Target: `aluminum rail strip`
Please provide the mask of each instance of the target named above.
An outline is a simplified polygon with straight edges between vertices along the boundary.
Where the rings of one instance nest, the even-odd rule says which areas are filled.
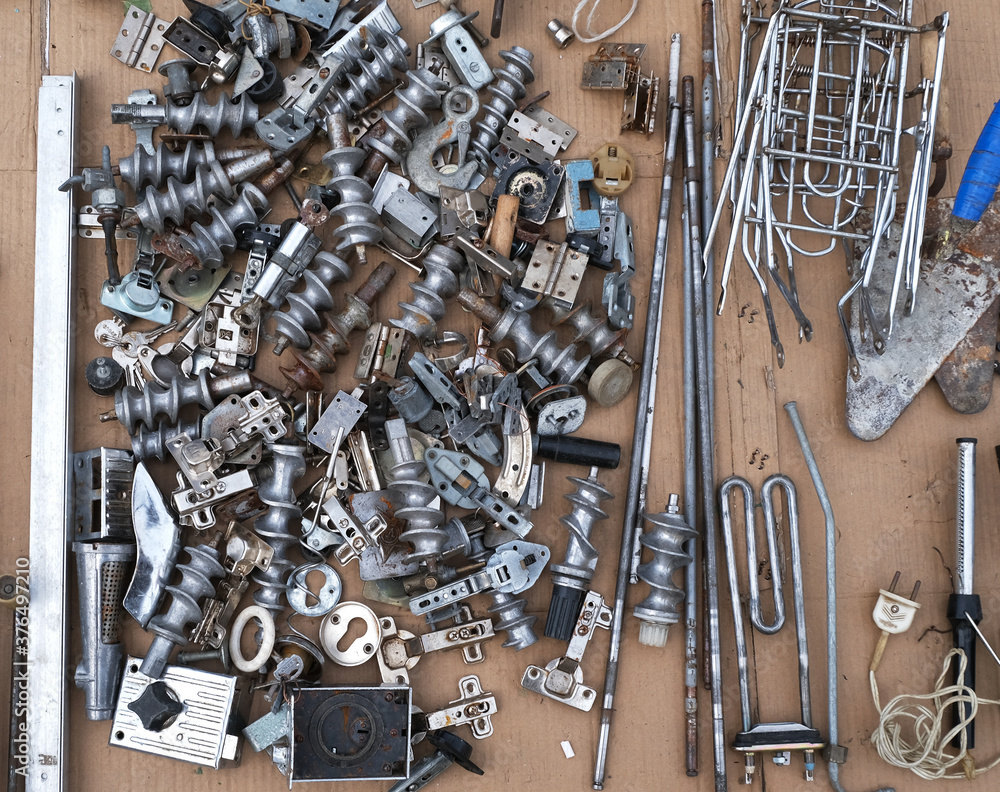
[[[29,743],[25,792],[62,792],[64,784],[66,730],[68,602],[67,575],[69,516],[69,467],[72,424],[71,369],[73,350],[71,299],[73,292],[75,247],[73,191],[60,192],[57,187],[74,173],[78,108],[78,81],[75,74],[68,76],[44,76],[38,94],[36,212],[29,557],[30,561],[30,601],[27,655],[28,692],[26,723]]]

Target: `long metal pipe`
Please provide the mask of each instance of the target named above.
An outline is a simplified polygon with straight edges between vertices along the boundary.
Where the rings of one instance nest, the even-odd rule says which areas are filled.
[[[707,587],[707,600],[713,730],[715,785],[717,792],[725,792],[727,788],[726,746],[723,714],[716,531],[716,514],[714,460],[714,423],[709,389],[713,374],[708,351],[708,343],[706,291],[695,278],[694,303],[698,433],[703,512],[703,536]],[[685,157],[684,172],[692,262],[699,265],[700,275],[705,276],[700,264],[703,259],[700,227],[697,216],[700,177],[695,148],[694,89],[693,78],[688,76],[683,79],[683,102]]]
[[[677,102],[677,71],[672,71],[670,79],[668,100],[672,104],[664,152],[664,162],[658,222],[644,336],[643,355],[634,428],[632,454],[623,524],[621,547],[612,620],[608,662],[606,672],[598,744],[596,753],[593,788],[603,790],[613,711],[613,701],[617,682],[619,657],[626,597],[639,514],[640,483],[643,473],[641,461],[646,440],[647,413],[651,411],[651,395],[649,387],[658,360],[655,355],[662,321],[663,292],[674,164],[676,157],[679,122],[679,108]],[[671,39],[671,64],[679,63],[680,34],[674,34]]]
[[[690,527],[697,524],[697,491],[698,485],[695,388],[695,350],[693,296],[694,280],[687,214],[687,202],[685,197],[682,210],[683,271],[683,359],[684,449],[684,509],[686,522]],[[697,588],[698,549],[699,539],[696,535],[685,547],[692,560],[684,569],[685,593],[685,701],[686,735],[685,765],[687,775],[692,777],[698,775],[697,690],[698,683]]]

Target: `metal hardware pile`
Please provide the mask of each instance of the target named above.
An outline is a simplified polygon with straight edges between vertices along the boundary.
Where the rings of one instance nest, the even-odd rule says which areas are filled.
[[[626,396],[639,365],[624,348],[634,315],[632,227],[618,200],[634,178],[634,161],[617,142],[581,159],[561,159],[577,132],[528,96],[534,54],[518,46],[499,53],[502,65],[492,68],[477,45],[483,39],[455,4],[434,21],[410,68],[411,50],[388,4],[346,6],[331,19],[325,3],[203,4],[185,0],[191,14],[169,23],[131,7],[112,56],[149,73],[164,42],[188,57],[162,63],[163,99],[142,88],[111,108],[111,120],[135,130],[136,148],[67,180],[91,195],[79,218],[81,235],[104,240],[108,272],[99,299],[111,314],[94,328],[107,352],[86,366],[89,387],[114,402],[100,419],[121,423],[132,449],[102,448],[74,455],[76,544],[84,657],[76,675],[91,720],[111,720],[110,744],[218,768],[246,745],[267,752],[291,781],[393,778],[397,789],[417,790],[454,763],[478,773],[469,744],[443,727],[468,727],[477,740],[491,735],[498,702],[472,673],[457,681],[456,701],[425,701],[407,673],[427,654],[460,649],[467,664],[482,662],[489,639],[503,632],[503,647],[520,650],[539,640],[520,596],[549,568],[554,588],[544,634],[567,644],[547,666],[526,666],[524,688],[587,712],[598,698],[583,679],[579,661],[596,629],[611,626],[612,611],[591,587],[598,554],[591,536],[613,494],[600,481],[600,469],[618,467],[620,446],[578,436],[588,412],[614,407]],[[652,559],[637,570],[651,592],[637,609],[644,644],[663,645],[681,599],[671,576],[691,559],[681,547],[693,535],[672,504],[641,539]],[[528,535],[545,489],[545,459],[574,464],[564,546],[548,548]],[[636,130],[653,131],[658,81],[634,71],[627,85]],[[329,687],[328,667],[378,663],[382,687]],[[125,649],[121,608],[153,638],[143,657]],[[407,264],[420,272],[395,310],[380,296]],[[471,339],[446,323],[453,302],[483,323]],[[341,574],[360,577],[369,604],[344,600]],[[395,625],[399,608],[426,618],[427,630],[417,635]],[[582,283],[603,278],[600,307],[577,297]],[[268,708],[241,730],[255,689],[265,696]],[[135,255],[124,273],[118,247],[133,239]],[[413,748],[426,734],[434,751],[415,762]],[[271,209],[284,189],[295,211]],[[376,245],[391,257],[377,266],[368,259]],[[280,368],[261,359],[269,350],[282,358]],[[221,663],[225,673],[201,669],[205,661]]]

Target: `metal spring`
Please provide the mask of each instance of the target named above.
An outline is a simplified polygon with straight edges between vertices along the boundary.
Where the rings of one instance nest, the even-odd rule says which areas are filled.
[[[439,243],[434,243],[423,258],[423,277],[409,285],[412,295],[411,301],[397,303],[403,312],[403,317],[389,320],[392,325],[411,334],[423,343],[434,339],[437,333],[436,322],[445,316],[447,308],[445,301],[455,295],[458,289],[458,275],[466,266],[465,258],[459,253]]]
[[[321,251],[315,255],[308,269],[303,272],[302,279],[304,286],[302,290],[286,295],[287,308],[274,314],[277,334],[280,340],[274,347],[274,353],[280,355],[289,343],[300,349],[306,349],[310,343],[309,331],[318,331],[323,325],[323,314],[334,306],[331,288],[335,283],[347,281],[352,276],[352,269],[346,262],[332,253]]]
[[[483,168],[487,167],[490,160],[492,149],[497,145],[501,133],[516,107],[516,103],[526,96],[525,84],[530,83],[534,80],[534,73],[531,66],[533,55],[529,50],[516,46],[509,51],[501,51],[500,55],[506,63],[504,67],[493,70],[497,81],[486,88],[491,95],[490,101],[483,106],[483,116],[476,124],[476,135],[471,144],[469,156],[478,160]]]
[[[166,117],[168,126],[183,134],[188,134],[197,126],[203,127],[212,138],[217,137],[223,127],[228,127],[234,137],[238,137],[243,131],[253,127],[259,119],[259,107],[246,94],[242,94],[234,101],[224,90],[219,96],[218,102],[212,106],[206,99],[203,93],[196,93],[192,102],[188,105],[181,107],[171,102],[166,103]]]
[[[174,152],[161,142],[153,154],[149,154],[143,146],[137,145],[132,154],[119,160],[119,173],[123,182],[127,184],[136,192],[148,185],[158,189],[163,186],[167,178],[174,177],[183,181],[189,179],[197,166],[216,160],[213,143],[207,142],[200,146],[193,141],[189,141],[182,151]]]
[[[296,501],[293,485],[306,471],[303,446],[282,443],[270,446],[272,454],[271,474],[258,485],[258,494],[262,502],[269,507],[266,513],[256,518],[254,522],[254,532],[274,550],[271,562],[266,570],[255,570],[251,578],[260,586],[253,596],[256,604],[270,611],[277,617],[283,611],[287,579],[294,565],[289,558],[289,552],[298,542],[291,528],[300,526],[302,513]]]
[[[247,183],[243,187],[237,200],[221,209],[216,204],[207,209],[213,219],[207,226],[200,223],[194,223],[191,227],[191,235],[180,238],[180,245],[191,253],[201,266],[215,269],[222,265],[224,256],[234,251],[238,242],[235,231],[255,227],[259,221],[271,208],[265,195],[251,183]]]

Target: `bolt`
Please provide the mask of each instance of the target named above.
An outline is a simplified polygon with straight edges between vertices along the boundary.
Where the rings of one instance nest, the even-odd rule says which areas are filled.
[[[211,660],[216,660],[221,662],[225,671],[228,672],[231,666],[230,659],[230,655],[227,641],[223,641],[222,645],[218,649],[210,650],[187,652],[180,652],[177,657],[179,662],[186,665]]]

